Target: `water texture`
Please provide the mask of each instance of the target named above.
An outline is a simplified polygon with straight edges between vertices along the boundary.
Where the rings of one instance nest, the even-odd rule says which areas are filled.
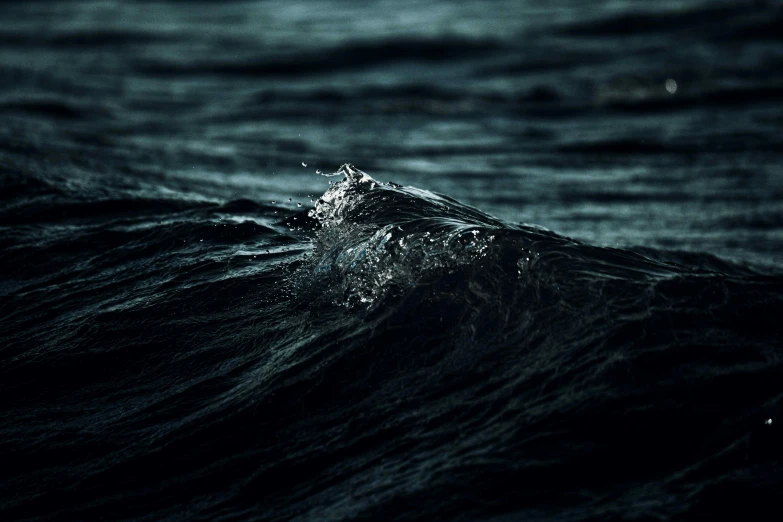
[[[783,203],[783,47],[779,42],[783,8],[779,2],[472,2],[29,2],[0,5],[0,520],[564,520],[756,519],[781,514],[783,363]]]

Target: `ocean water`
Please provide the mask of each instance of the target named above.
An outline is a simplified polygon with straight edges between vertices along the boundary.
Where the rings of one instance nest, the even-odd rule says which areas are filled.
[[[775,1],[481,1],[475,2],[314,0],[306,2],[27,2],[0,5],[0,520],[299,520],[607,521],[616,520],[778,519],[783,488],[783,264],[783,4]]]

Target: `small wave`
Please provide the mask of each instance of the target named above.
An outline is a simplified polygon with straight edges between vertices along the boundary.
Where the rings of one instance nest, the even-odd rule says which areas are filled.
[[[633,36],[670,33],[691,35],[696,34],[703,36],[718,38],[740,38],[744,36],[755,40],[760,36],[771,36],[770,20],[779,20],[782,14],[779,7],[766,2],[746,1],[742,2],[718,2],[677,10],[657,12],[632,13],[585,22],[575,23],[564,28],[563,32],[568,35],[592,37],[601,36]],[[759,34],[754,33],[754,29],[760,29]]]
[[[521,498],[516,484],[545,479],[544,491],[554,499],[563,496],[563,475],[595,495],[616,491],[616,480],[596,483],[593,470],[610,462],[613,477],[635,477],[647,488],[660,484],[662,475],[685,488],[661,512],[674,513],[691,497],[703,498],[704,481],[686,473],[734,473],[769,461],[775,433],[766,421],[780,413],[778,338],[783,280],[779,274],[762,274],[705,254],[594,247],[536,226],[508,223],[442,194],[377,180],[351,165],[340,167],[341,176],[310,209],[270,223],[269,207],[247,199],[167,204],[163,197],[97,199],[95,188],[68,222],[39,220],[47,205],[7,231],[0,267],[3,271],[0,380],[4,383],[0,429],[6,438],[2,473],[13,480],[13,499],[0,508],[6,518],[50,518],[54,504],[77,519],[100,518],[109,512],[131,517],[167,518],[172,498],[178,507],[192,501],[192,492],[205,484],[211,502],[196,507],[196,519],[233,518],[252,512],[270,519],[289,519],[304,505],[314,513],[377,519],[389,513],[436,518],[453,509],[453,498],[472,498],[479,475],[482,496],[497,504],[499,512],[541,507],[539,494]],[[58,180],[54,199],[74,201],[86,189]],[[486,508],[465,503],[451,517],[485,518]],[[411,486],[444,492],[431,502],[423,502]],[[592,503],[578,505],[583,518],[606,511]],[[151,487],[165,492],[160,503],[148,496]],[[77,477],[63,496],[63,479]],[[618,415],[628,422],[627,430],[617,430]],[[415,508],[400,507],[399,498],[415,503]],[[353,498],[348,508],[334,498]]]
[[[490,40],[474,40],[453,37],[436,39],[401,39],[393,41],[378,41],[356,42],[321,51],[301,52],[284,60],[263,58],[239,62],[177,61],[145,60],[137,62],[136,69],[140,73],[159,76],[202,75],[246,76],[253,77],[290,77],[332,73],[339,71],[362,69],[400,62],[443,62],[477,57],[502,49],[500,44]]]
[[[419,189],[378,182],[362,171],[344,164],[339,171],[345,178],[333,184],[308,214],[316,222],[314,255],[306,270],[315,277],[314,286],[328,290],[331,302],[351,307],[360,304],[374,309],[389,296],[400,296],[417,286],[430,284],[438,278],[458,273],[468,280],[474,280],[477,273],[494,274],[499,279],[507,277],[507,284],[529,285],[531,271],[544,270],[533,277],[549,279],[551,270],[571,272],[570,279],[603,278],[652,279],[696,272],[710,272],[706,267],[676,265],[627,251],[589,246],[536,226],[507,223],[445,196]]]
[[[38,99],[4,100],[0,101],[0,113],[20,113],[32,116],[43,116],[60,120],[81,120],[98,118],[103,119],[113,117],[111,109],[97,105],[88,105],[65,99],[52,99],[40,98]]]
[[[5,46],[23,45],[28,48],[35,47],[44,49],[55,47],[59,49],[75,49],[101,47],[119,47],[145,45],[177,41],[177,37],[171,34],[117,29],[109,31],[105,30],[95,29],[91,30],[57,31],[51,34],[46,34],[5,30],[0,32],[0,45]]]

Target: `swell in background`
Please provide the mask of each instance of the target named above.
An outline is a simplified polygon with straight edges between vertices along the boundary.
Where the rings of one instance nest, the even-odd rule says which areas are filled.
[[[781,48],[776,38],[782,16],[779,2],[597,2],[565,1],[549,6],[517,1],[484,3],[320,1],[282,5],[276,2],[199,3],[41,2],[4,5],[0,31],[0,110],[3,116],[2,163],[9,175],[60,175],[72,182],[88,176],[105,185],[128,173],[122,184],[142,183],[214,197],[250,196],[265,202],[322,193],[325,184],[311,173],[351,162],[382,178],[446,193],[510,221],[535,223],[594,243],[705,251],[735,258],[777,264],[781,241]],[[667,79],[676,82],[676,91],[666,90]]]

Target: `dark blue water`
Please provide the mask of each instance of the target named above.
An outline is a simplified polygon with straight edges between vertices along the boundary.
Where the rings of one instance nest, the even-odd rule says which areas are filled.
[[[615,520],[776,519],[782,511],[783,253],[783,8],[779,2],[472,2],[28,2],[0,7],[0,520]]]

